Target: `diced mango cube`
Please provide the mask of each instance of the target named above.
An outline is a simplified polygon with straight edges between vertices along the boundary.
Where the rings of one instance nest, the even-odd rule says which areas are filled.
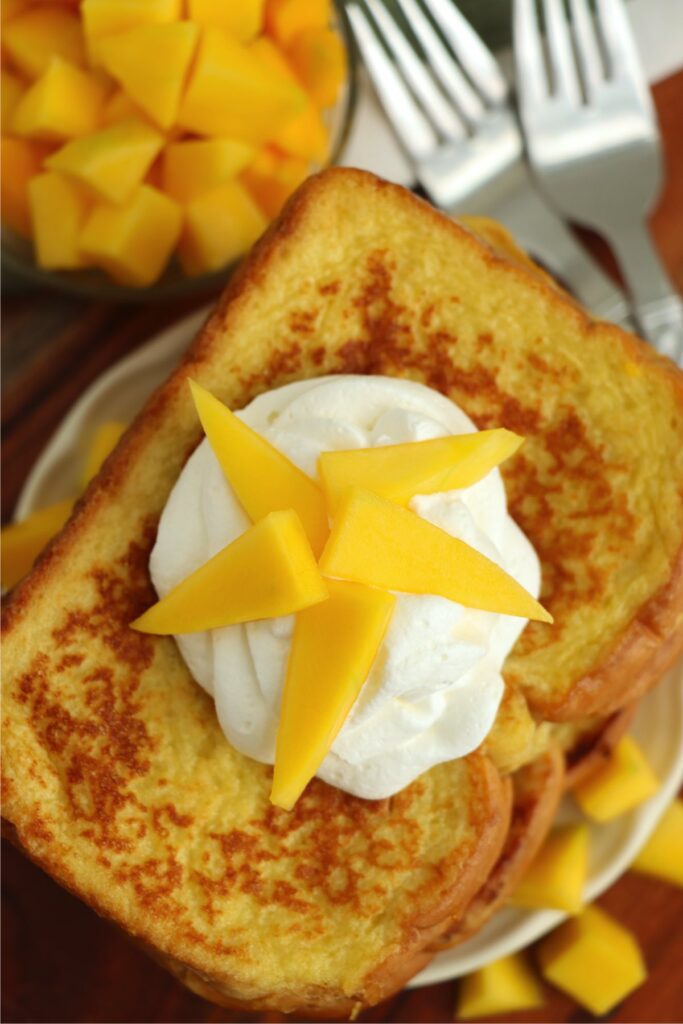
[[[261,30],[263,23],[264,0],[239,0],[239,2],[226,2],[226,0],[188,0],[188,15],[191,20],[199,24],[212,26],[222,29],[239,41],[246,42],[255,37]]]
[[[124,203],[141,182],[163,145],[163,136],[142,120],[132,118],[89,135],[71,141],[47,159],[46,165],[52,169],[71,175],[93,190],[96,194],[115,203]]]
[[[167,129],[172,126],[176,118],[182,92],[198,38],[198,28],[190,22],[144,25],[102,40],[99,45],[99,58],[104,67],[121,85],[125,91],[160,127]]]
[[[659,782],[639,747],[631,737],[626,736],[621,739],[612,752],[610,758],[592,775],[573,789],[573,796],[585,814],[599,822],[608,821],[626,812],[653,795],[659,789]]]
[[[218,270],[245,253],[262,233],[267,223],[260,209],[243,186],[238,181],[228,181],[210,191],[197,196],[186,205],[185,212],[185,223],[178,253],[180,261],[186,274],[193,276]]]
[[[0,92],[2,104],[1,112],[3,130],[7,131],[13,112],[23,93],[26,87],[24,82],[16,75],[2,67],[0,72],[1,76],[1,92]]]
[[[236,140],[217,139],[191,140],[168,144],[163,155],[163,172],[162,177],[164,190],[180,203],[185,203],[231,179],[253,160],[255,149],[247,143]]]
[[[9,589],[28,573],[36,558],[48,542],[61,528],[69,517],[74,503],[73,499],[68,499],[35,512],[22,522],[12,524],[2,529],[1,544],[2,586]]]
[[[298,613],[296,620],[284,688],[277,738],[271,802],[287,811],[291,809],[324,760],[364,684],[383,640],[395,603],[395,597],[387,592],[355,584],[329,581],[329,599]],[[330,658],[331,649],[336,653]]]
[[[639,948],[632,934],[598,907],[591,904],[578,916],[568,920],[541,942],[538,951],[538,959],[544,977],[571,996],[596,1016],[602,1016],[642,983],[647,978],[647,971]]]
[[[588,829],[584,824],[566,826],[555,829],[548,837],[512,895],[512,903],[517,906],[532,908],[553,908],[575,914],[581,911],[588,864]]]
[[[633,869],[663,879],[683,888],[683,800],[675,799],[665,812],[654,831],[631,865]]]
[[[542,990],[527,962],[522,954],[514,954],[487,964],[474,972],[462,978],[459,986],[456,1013],[456,1019],[464,1019],[512,1013],[542,1006],[544,1001]]]
[[[44,72],[23,95],[15,110],[12,122],[12,130],[16,135],[48,141],[61,141],[78,137],[95,131],[99,124],[108,88],[100,76],[85,71],[56,56],[50,62]]]
[[[190,381],[193,399],[205,433],[227,480],[250,519],[257,522],[272,511],[291,508],[296,511],[316,556],[323,547],[328,531],[327,518],[322,494],[316,483],[312,480],[264,438],[245,424],[220,401],[194,381]]]
[[[365,491],[353,489],[342,499],[320,563],[324,575],[407,593],[439,595],[468,607],[544,621],[552,621],[548,613],[520,584],[497,565],[473,548],[405,508]]]
[[[98,472],[107,457],[115,447],[126,428],[126,424],[114,421],[106,421],[98,426],[91,438],[86,457],[81,480],[81,484],[84,489],[90,481]]]
[[[311,28],[300,33],[293,38],[287,49],[287,56],[298,77],[319,108],[332,106],[336,101],[346,76],[346,55],[342,40],[336,32],[328,28]]]
[[[100,120],[102,126],[109,126],[128,119],[133,118],[144,120],[147,116],[138,105],[121,89],[116,89],[110,98],[106,103],[103,109]]]
[[[26,140],[4,137],[0,145],[1,169],[1,209],[2,223],[18,234],[27,237],[31,235],[31,219],[28,195],[28,185],[31,178],[39,172],[45,155],[44,147]]]
[[[270,71],[251,53],[250,49],[219,30],[211,27],[204,29],[188,86],[180,105],[178,124],[196,133],[240,139],[257,144],[263,143],[275,133],[284,121],[300,112],[306,106],[306,96],[302,89]]]
[[[84,0],[81,4],[81,15],[86,36],[93,38],[98,38],[124,32],[142,25],[168,23],[176,21],[182,16],[182,0]]]
[[[55,172],[47,172],[33,177],[29,184],[29,193],[35,253],[38,264],[45,269],[73,269],[87,266],[88,262],[81,252],[79,244],[80,234],[92,203],[78,184]]]
[[[295,36],[311,28],[322,28],[328,25],[331,19],[331,0],[266,0],[264,21],[267,33],[275,38],[280,43],[286,45],[293,40]]]
[[[327,599],[328,591],[319,571],[298,516],[292,509],[271,513],[250,528],[174,588],[162,599],[131,624],[135,630],[165,635],[197,632],[243,622],[291,614]]]
[[[3,32],[3,47],[19,71],[32,79],[39,77],[46,69],[51,59],[57,55],[72,64],[81,65],[85,63],[84,39],[80,21],[75,12],[63,6],[54,5],[32,7],[7,24]]]
[[[346,451],[331,451],[322,453],[319,460],[319,471],[329,510],[332,515],[348,488],[359,487],[404,506],[415,494],[429,494],[472,486],[519,448],[524,440],[513,432],[500,428],[468,434],[450,436],[423,441]]]
[[[79,243],[82,253],[122,284],[135,287],[144,287],[156,281],[163,271],[179,239],[182,225],[182,210],[172,199],[151,186],[145,184],[139,186],[125,203],[120,205],[102,204],[95,207],[90,214],[81,233]]]
[[[306,178],[309,173],[309,163],[305,160],[281,154],[268,147],[261,151],[254,160],[240,175],[240,179],[267,217],[271,219],[278,215],[285,202]]]

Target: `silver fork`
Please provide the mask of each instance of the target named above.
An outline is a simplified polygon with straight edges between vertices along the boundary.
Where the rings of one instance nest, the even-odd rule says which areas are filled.
[[[530,162],[544,190],[564,216],[597,229],[610,242],[625,277],[640,331],[659,351],[679,362],[683,361],[683,303],[674,290],[655,251],[644,220],[660,189],[662,176],[660,143],[654,108],[642,74],[628,18],[622,0],[596,0],[597,34],[594,28],[587,0],[569,0],[572,17],[571,28],[562,0],[543,0],[547,53],[547,64],[534,0],[515,0],[513,26],[520,108]]]
[[[542,198],[531,180],[524,159],[521,133],[509,101],[508,86],[492,54],[450,0],[397,0],[410,28],[406,31],[381,0],[347,0],[347,13],[384,110],[414,168],[418,180],[434,204],[452,214],[471,212],[488,214],[501,222],[598,316],[624,323],[630,312],[624,295],[583,250],[563,222]]]

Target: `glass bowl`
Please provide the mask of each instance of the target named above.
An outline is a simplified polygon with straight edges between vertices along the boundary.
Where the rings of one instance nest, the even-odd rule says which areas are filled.
[[[141,288],[126,287],[113,281],[102,271],[95,269],[76,271],[49,271],[41,268],[35,263],[31,241],[21,237],[3,225],[2,230],[1,255],[4,284],[8,291],[19,292],[48,288],[96,300],[121,303],[164,300],[208,292],[220,288],[239,261],[235,261],[210,274],[193,277],[185,275],[174,256],[161,278],[155,284]],[[330,133],[330,157],[324,165],[311,164],[311,174],[337,162],[345,144],[351,127],[357,97],[357,58],[351,30],[344,8],[343,0],[334,0],[334,16],[333,27],[340,33],[346,52],[347,76],[336,105],[324,113]]]

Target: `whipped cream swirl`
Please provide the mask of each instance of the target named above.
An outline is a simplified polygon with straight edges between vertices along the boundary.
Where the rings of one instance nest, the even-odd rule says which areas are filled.
[[[317,774],[322,780],[360,797],[377,800],[395,794],[433,765],[468,754],[482,743],[494,722],[503,692],[502,665],[527,620],[468,608],[438,596],[399,594],[385,639],[359,697]],[[436,391],[411,381],[381,377],[348,375],[322,378],[287,385],[259,396],[237,415],[312,477],[316,478],[320,451],[353,449],[422,440],[475,431],[473,423],[454,403]],[[228,740],[242,753],[262,762],[273,763],[280,705],[294,621],[292,615],[175,637],[193,678],[214,698],[219,721]],[[164,509],[150,563],[151,578],[160,597],[251,525],[225,478],[207,440],[203,441],[185,465]],[[540,590],[540,565],[534,549],[507,512],[505,490],[496,469],[471,488],[414,497],[409,507],[421,517],[464,541],[500,565],[536,597]]]

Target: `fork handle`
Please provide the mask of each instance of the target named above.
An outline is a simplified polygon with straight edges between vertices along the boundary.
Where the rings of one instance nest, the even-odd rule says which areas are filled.
[[[654,246],[647,227],[642,223],[635,223],[617,231],[606,233],[625,278],[628,291],[632,299],[635,317],[642,335],[661,353],[679,362],[683,361],[683,302],[668,277]]]

